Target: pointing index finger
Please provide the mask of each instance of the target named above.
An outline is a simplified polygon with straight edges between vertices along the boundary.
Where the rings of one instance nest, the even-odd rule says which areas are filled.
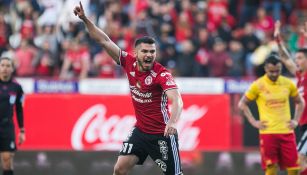
[[[81,10],[83,10],[83,7],[81,1],[79,2]]]

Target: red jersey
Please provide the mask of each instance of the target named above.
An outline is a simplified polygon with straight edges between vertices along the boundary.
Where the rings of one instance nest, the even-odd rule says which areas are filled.
[[[303,97],[306,103],[307,101],[307,73],[303,74],[299,72],[296,72],[296,76],[298,81],[297,80],[297,85],[299,92]],[[299,123],[300,126],[305,125],[307,125],[307,108],[305,108],[302,115],[300,120]]]
[[[146,133],[153,134],[160,134],[164,133],[165,126],[169,119],[168,101],[167,96],[165,92],[170,89],[177,89],[177,86],[171,74],[160,64],[156,62],[153,63],[153,67],[150,71],[142,72],[138,71],[136,58],[126,52],[121,51],[120,58],[120,64],[126,72],[128,78],[131,94],[133,104],[135,112],[136,118],[136,127],[142,131]]]

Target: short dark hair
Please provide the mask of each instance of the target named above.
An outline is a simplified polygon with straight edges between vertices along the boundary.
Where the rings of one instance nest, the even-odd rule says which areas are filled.
[[[305,56],[306,58],[307,56],[307,48],[300,48],[295,52],[299,53],[297,52],[302,52]]]
[[[270,55],[266,58],[266,59],[264,63],[265,65],[270,64],[276,65],[277,64],[282,62],[280,60],[276,54],[272,54]]]
[[[7,60],[11,62],[13,68],[15,68],[15,66],[13,60],[8,57],[0,57],[0,62],[2,62],[2,60]]]
[[[138,38],[135,42],[134,47],[136,47],[142,43],[151,44],[155,44],[156,42],[154,38],[149,36],[144,36],[140,38]]]

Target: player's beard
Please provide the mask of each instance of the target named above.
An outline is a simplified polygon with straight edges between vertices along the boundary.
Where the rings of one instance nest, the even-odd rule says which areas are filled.
[[[150,63],[146,63],[143,61],[137,60],[139,66],[139,70],[141,71],[148,71],[152,69],[153,65],[153,61]],[[141,67],[141,70],[140,69]]]
[[[269,76],[269,79],[274,82],[277,81],[277,80],[279,76],[279,75],[275,76]]]

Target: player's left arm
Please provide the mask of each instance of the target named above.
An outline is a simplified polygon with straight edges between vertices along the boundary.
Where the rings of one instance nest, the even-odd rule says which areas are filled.
[[[176,126],[181,114],[183,106],[183,102],[180,94],[178,90],[179,89],[170,89],[165,92],[169,100],[171,100],[171,114],[170,119],[167,124],[164,132],[164,136],[167,136],[172,135],[177,133],[177,131]]]
[[[24,94],[22,89],[20,85],[19,92],[17,94],[16,105],[15,103],[16,107],[16,112],[17,120],[19,128],[18,144],[22,144],[25,140],[25,136],[24,121],[23,108]]]
[[[301,116],[303,112],[305,107],[305,103],[303,97],[299,94],[293,98],[294,103],[296,104],[295,107],[294,117],[289,123],[289,128],[291,129],[295,129],[297,126]]]

